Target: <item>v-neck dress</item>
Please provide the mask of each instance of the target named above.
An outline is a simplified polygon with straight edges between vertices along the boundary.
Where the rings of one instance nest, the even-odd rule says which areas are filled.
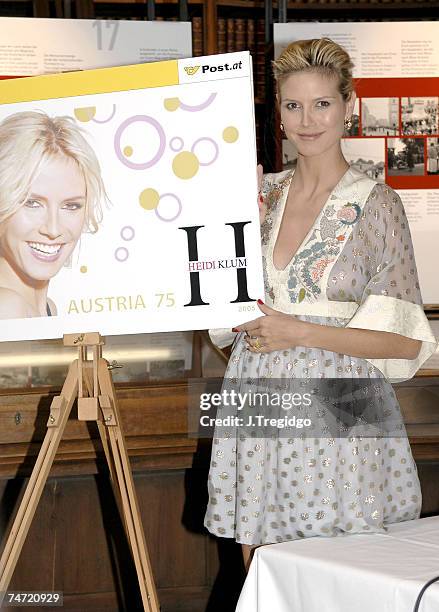
[[[387,524],[419,518],[421,505],[420,484],[397,399],[390,383],[411,378],[420,366],[436,349],[437,343],[423,309],[409,226],[400,198],[391,188],[376,182],[354,169],[348,169],[330,195],[305,238],[284,270],[275,269],[273,255],[292,176],[292,171],[264,176],[262,192],[267,204],[267,213],[261,231],[266,305],[302,320],[323,325],[358,328],[397,333],[422,341],[417,359],[365,359],[319,349],[297,346],[286,350],[255,354],[247,351],[243,333],[234,334],[229,330],[211,330],[211,338],[221,347],[235,341],[223,384],[237,391],[264,388],[265,380],[380,379],[380,417],[392,423],[392,435],[309,436],[277,434],[256,438],[236,426],[215,428],[208,482],[209,499],[204,524],[211,533],[247,544],[273,543],[313,536],[336,536],[352,533],[383,532]],[[325,405],[317,408],[310,407],[308,416],[317,420],[325,413]],[[220,405],[218,415],[225,409]]]

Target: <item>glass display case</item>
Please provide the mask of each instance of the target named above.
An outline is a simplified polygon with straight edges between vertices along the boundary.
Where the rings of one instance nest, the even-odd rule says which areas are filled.
[[[144,386],[152,383],[178,381],[193,377],[206,376],[221,376],[225,369],[225,357],[210,344],[207,332],[182,331],[178,332],[106,336],[102,355],[115,366],[112,371],[114,383],[118,386]],[[77,349],[64,346],[61,339],[54,340],[0,343],[0,391],[49,388],[53,389],[61,387],[64,381],[68,367],[77,355]]]

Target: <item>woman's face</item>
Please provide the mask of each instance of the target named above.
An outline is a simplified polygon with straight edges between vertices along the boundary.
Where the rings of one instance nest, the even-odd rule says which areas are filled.
[[[351,117],[355,100],[355,93],[346,104],[338,90],[338,78],[316,72],[303,71],[292,74],[284,80],[280,88],[280,101],[281,118],[284,128],[286,137],[295,145],[300,155],[309,157],[326,153],[340,146],[340,140],[344,132],[344,120]]]
[[[55,276],[73,251],[83,229],[85,220],[86,186],[82,171],[73,159],[66,157],[57,157],[47,162],[31,184],[29,196],[23,206],[3,223],[0,229],[0,243],[1,255],[6,258],[13,269],[26,281],[46,281]]]

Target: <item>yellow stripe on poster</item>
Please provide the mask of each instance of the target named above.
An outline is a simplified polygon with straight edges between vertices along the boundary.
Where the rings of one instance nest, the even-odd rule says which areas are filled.
[[[73,72],[24,78],[0,80],[0,104],[6,104],[68,97],[157,87],[161,87],[179,84],[178,69],[178,60],[172,60],[135,65]]]

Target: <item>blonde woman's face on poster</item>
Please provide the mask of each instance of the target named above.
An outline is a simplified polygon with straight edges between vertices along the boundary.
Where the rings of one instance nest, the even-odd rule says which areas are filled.
[[[282,84],[280,90],[281,97],[280,101],[281,117],[286,136],[296,147],[299,153],[304,156],[320,155],[338,145],[344,132],[344,119],[351,116],[355,97],[346,104],[338,90],[338,78],[324,75],[318,72],[302,72],[291,74]]]
[[[0,232],[1,255],[5,257],[17,274],[27,281],[47,281],[56,275],[73,251],[84,227],[86,208],[86,185],[82,171],[73,159],[66,157],[57,157],[44,164],[40,172],[31,184],[29,196],[23,206],[3,223]]]

